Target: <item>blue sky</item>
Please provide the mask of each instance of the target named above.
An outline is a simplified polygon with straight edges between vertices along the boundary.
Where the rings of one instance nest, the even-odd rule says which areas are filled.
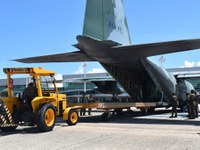
[[[65,74],[70,74],[80,72],[81,63],[59,63],[37,64],[26,64],[15,62],[9,60],[27,57],[74,51],[77,50],[72,45],[76,43],[76,36],[82,34],[83,23],[85,7],[85,0],[58,0],[60,1],[52,0],[0,0],[0,63],[0,70],[4,67],[19,67],[32,66],[36,67],[41,66],[46,69],[54,70],[56,73]],[[200,8],[199,10],[200,0],[194,0],[190,1],[186,0],[175,0],[171,1],[167,0],[124,0],[124,4],[130,33],[133,44],[137,44],[185,39],[200,38]],[[164,55],[165,61],[163,66],[167,68],[184,66],[192,66],[200,64],[200,50],[193,50],[195,51],[184,52],[173,54]],[[87,63],[87,72],[94,70],[98,71],[101,66],[97,63]],[[159,58],[162,56],[157,56],[149,58],[159,65]],[[0,71],[0,78],[5,76],[2,71]]]

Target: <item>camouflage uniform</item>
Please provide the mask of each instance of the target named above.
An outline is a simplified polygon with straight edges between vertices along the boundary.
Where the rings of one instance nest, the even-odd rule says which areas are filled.
[[[187,117],[189,118],[191,116],[190,111],[191,113],[190,108],[190,96],[189,98],[190,94],[191,93],[187,93],[186,95],[187,99],[186,100],[188,113]]]
[[[172,100],[172,116],[171,114],[170,118],[175,117],[177,117],[177,108],[179,104],[177,96],[173,93]]]
[[[85,108],[81,108],[80,111],[80,116],[85,115],[86,109]],[[81,103],[86,103],[85,92],[82,97]]]
[[[196,119],[198,116],[198,98],[196,94],[196,93],[195,91],[195,95],[193,99],[194,111],[194,115]]]
[[[188,109],[189,107],[188,111],[188,115],[189,119],[194,119],[197,114],[198,116],[197,108],[196,110],[197,106],[196,107],[197,103],[197,97],[194,90],[191,90],[190,96],[189,94],[187,99],[188,103]]]

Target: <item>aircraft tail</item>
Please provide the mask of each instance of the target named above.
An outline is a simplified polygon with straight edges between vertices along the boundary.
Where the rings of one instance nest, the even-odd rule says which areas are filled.
[[[131,42],[128,27],[125,13],[123,4],[123,0],[87,0],[85,16],[83,32],[83,35],[87,36],[101,40],[111,40],[123,45],[129,45]]]

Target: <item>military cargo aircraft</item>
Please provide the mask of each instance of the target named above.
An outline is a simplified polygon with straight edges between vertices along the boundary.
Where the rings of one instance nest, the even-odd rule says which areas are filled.
[[[123,4],[123,0],[87,0],[83,32],[83,34],[77,36],[78,43],[74,45],[79,50],[75,52],[41,56],[20,59],[16,59],[16,61],[27,63],[37,63],[60,62],[73,62],[94,61],[98,61],[113,77],[126,91],[131,97],[133,102],[158,102],[161,100],[170,106],[172,94],[175,93],[179,96],[180,104],[183,105],[186,97],[185,93],[193,88],[190,83],[188,83],[183,80],[178,81],[174,76],[170,74],[163,68],[150,61],[147,57],[163,54],[186,51],[200,48],[200,39],[194,39],[174,41],[162,42],[145,44],[135,45],[130,45],[131,43],[128,26]]]

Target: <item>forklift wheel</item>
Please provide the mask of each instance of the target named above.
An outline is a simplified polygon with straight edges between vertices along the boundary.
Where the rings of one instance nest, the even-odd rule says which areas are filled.
[[[0,130],[4,132],[14,131],[17,127],[18,126],[14,126],[12,127],[0,127]]]
[[[36,121],[37,127],[39,130],[39,131],[43,132],[50,131],[54,128],[56,118],[55,109],[53,105],[51,104],[45,104],[37,113],[36,117]]]
[[[76,125],[76,123],[77,123],[79,118],[78,113],[76,110],[72,109],[73,110],[70,110],[68,118],[67,123],[69,126],[72,125]]]

